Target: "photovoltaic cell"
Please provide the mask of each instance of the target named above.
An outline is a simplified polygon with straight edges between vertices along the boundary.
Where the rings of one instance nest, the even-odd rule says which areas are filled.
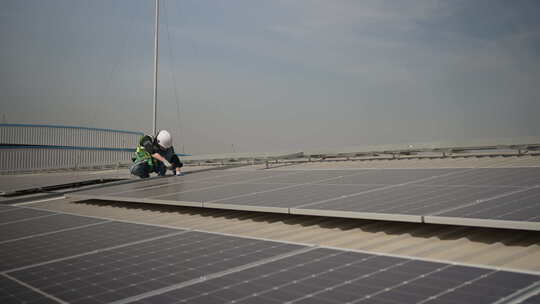
[[[522,302],[524,304],[536,304],[540,303],[540,293],[538,293],[538,294],[529,298]]]
[[[529,221],[540,222],[540,188],[534,188],[513,194],[490,200],[482,201],[472,205],[441,213],[437,213],[437,215],[452,217],[481,218],[485,218],[520,221]]]
[[[147,187],[140,189],[135,189],[130,191],[118,193],[114,193],[113,196],[141,198],[145,198],[156,197],[166,194],[174,193],[193,192],[198,190],[203,191],[211,190],[217,186],[220,186],[222,184],[212,183],[203,183],[185,182],[183,183],[177,184],[151,188],[152,187]]]
[[[157,179],[143,180],[131,183],[126,183],[126,184],[110,186],[111,185],[105,185],[99,186],[95,188],[84,190],[84,193],[91,195],[105,195],[113,193],[123,193],[121,192],[130,193],[128,192],[159,186],[165,186],[169,184],[174,183],[174,180],[170,178],[159,178]]]
[[[458,174],[436,178],[428,181],[419,182],[420,184],[431,185],[467,185],[472,186],[476,185],[491,186],[514,186],[525,187],[537,185],[540,174],[540,168],[535,168],[532,167],[528,168],[484,168],[470,169],[464,172]]]
[[[240,195],[263,191],[274,189],[281,186],[274,184],[233,184],[220,187],[196,191],[175,193],[170,195],[162,195],[150,197],[152,199],[197,202],[206,202],[211,201],[225,197]]]
[[[354,196],[352,196],[318,204],[313,204],[303,207],[311,209],[334,210],[365,212],[408,214],[417,214],[421,215],[430,213],[473,202],[480,199],[505,193],[508,190],[495,187],[442,187],[411,185],[405,185],[380,191],[376,191]]]
[[[105,222],[102,224],[75,230],[66,231],[50,234],[35,238],[26,239],[0,244],[0,252],[2,252],[2,259],[0,259],[0,271],[6,271],[34,264],[71,256],[105,248],[142,240],[178,231],[177,230],[158,227],[117,222]]]
[[[47,293],[71,303],[106,303],[195,279],[302,248],[302,246],[282,243],[234,237],[198,232],[188,232],[182,234],[97,253],[10,273],[10,275]]]
[[[276,189],[278,190],[239,196],[235,196],[228,198],[214,200],[212,203],[237,204],[278,207],[293,207],[312,202],[326,200],[332,198],[348,195],[375,188],[378,186],[354,185],[307,185],[297,186],[286,189]]]
[[[337,178],[344,175],[359,174],[363,174],[365,170],[345,171],[326,170],[314,171],[298,171],[292,170],[290,171],[280,171],[283,172],[287,172],[287,174],[282,174],[278,176],[273,176],[264,180],[264,183],[291,184],[296,184],[315,183],[320,181],[329,179],[333,178]],[[276,171],[269,171],[272,172],[278,172]]]
[[[0,225],[7,223],[24,220],[28,220],[34,218],[50,215],[54,215],[56,213],[42,210],[31,209],[25,208],[18,208],[14,209],[4,212],[0,212]]]
[[[353,175],[344,177],[330,183],[351,184],[363,184],[370,185],[368,184],[387,185],[395,185],[433,177],[434,178],[438,176],[452,174],[456,174],[467,170],[463,169],[416,169],[412,170],[402,169],[371,169],[369,170],[361,170],[362,174]],[[342,176],[348,172],[341,171]]]
[[[250,181],[265,180],[269,180],[273,178],[278,178],[284,176],[296,175],[296,172],[282,171],[247,171],[249,172],[244,172],[237,174],[230,174],[213,178],[204,180],[208,182],[219,183],[249,183]]]
[[[11,210],[18,209],[18,207],[11,206],[1,205],[0,206],[0,213],[3,212],[9,211]]]
[[[186,175],[181,177],[181,181],[182,180],[189,182],[202,182],[217,183],[221,184],[238,182],[260,178],[264,178],[266,177],[287,174],[287,172],[280,172],[258,171],[253,172],[253,171],[246,172],[244,171],[223,171],[210,171]]]
[[[203,282],[140,300],[138,303],[308,303],[414,303],[426,301],[437,303],[492,303],[540,280],[539,276],[486,269],[367,254],[326,249],[318,249]]]
[[[207,182],[224,184],[235,183],[244,183],[252,181],[262,180],[269,179],[273,177],[284,176],[291,175],[291,172],[283,171],[249,171],[245,172],[239,172],[228,174],[220,174],[213,178],[208,177],[202,180],[203,181]],[[196,182],[201,180],[195,177],[196,174],[192,174],[192,179]],[[191,179],[187,179],[187,181],[191,181]]]
[[[10,279],[0,275],[0,303],[26,303],[30,304],[35,303],[46,304],[50,303],[52,304],[58,302],[30,289],[25,286],[18,283]]]
[[[1,225],[0,242],[4,242],[9,240],[32,236],[39,234],[43,234],[70,228],[73,228],[95,223],[103,222],[105,220],[101,220],[93,218],[78,216],[63,214],[54,214],[56,215],[41,218],[33,219],[30,221],[18,222],[10,224]]]

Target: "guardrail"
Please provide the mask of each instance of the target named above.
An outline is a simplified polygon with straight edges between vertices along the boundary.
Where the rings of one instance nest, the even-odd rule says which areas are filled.
[[[143,132],[72,126],[48,125],[14,124],[0,124],[0,172],[4,173],[28,171],[48,170],[71,169],[99,167],[124,166],[130,163],[135,148]]]

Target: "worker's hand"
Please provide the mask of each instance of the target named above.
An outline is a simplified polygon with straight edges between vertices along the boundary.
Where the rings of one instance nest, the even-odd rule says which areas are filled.
[[[172,164],[168,161],[165,159],[164,158],[163,162],[167,169],[172,170],[173,168]]]

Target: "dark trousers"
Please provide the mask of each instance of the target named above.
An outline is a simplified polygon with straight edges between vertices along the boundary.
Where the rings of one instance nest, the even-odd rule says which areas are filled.
[[[167,169],[163,163],[163,162],[154,159],[154,165],[152,169],[147,162],[143,162],[134,164],[130,169],[131,174],[135,175],[141,178],[148,178],[151,172],[157,173],[160,176],[165,176]],[[165,150],[167,151],[163,151],[157,152],[162,156],[169,162],[172,164],[172,169],[175,173],[176,168],[180,168],[184,165],[180,160],[177,155],[170,150]]]

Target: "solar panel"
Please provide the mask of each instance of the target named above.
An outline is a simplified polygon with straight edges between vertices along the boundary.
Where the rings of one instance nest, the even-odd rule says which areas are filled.
[[[8,211],[9,210],[18,209],[17,207],[13,206],[0,205],[0,212]]]
[[[4,276],[0,276],[0,303],[38,303],[49,304],[58,303],[58,302],[39,293]]]
[[[523,229],[529,228],[536,229],[540,219],[540,188],[532,188],[516,191],[512,194],[506,195],[485,200],[480,200],[469,205],[455,208],[447,211],[434,213],[432,216],[426,216],[426,222],[437,223],[444,223],[460,221],[465,224],[468,222],[482,220],[480,223],[487,226],[498,225],[512,225],[517,228],[524,227]]]
[[[19,209],[16,207],[12,206],[0,205],[0,213],[5,212],[10,210]]]
[[[364,302],[385,303],[441,303],[460,302],[491,303],[500,300],[514,298],[526,299],[540,282],[540,275],[425,261],[326,248],[309,247],[304,245],[161,227],[103,220],[63,214],[53,214],[52,216],[27,220],[35,228],[26,228],[11,237],[29,236],[0,243],[0,302],[5,303],[13,302],[44,303],[62,301],[72,303],[106,303],[116,301],[120,303],[178,303],[182,302],[197,303],[322,303]],[[14,231],[18,224],[5,224]]]
[[[398,185],[404,183],[416,182],[441,176],[445,176],[467,171],[467,169],[386,169],[370,169],[368,170],[359,170],[359,174],[351,174],[351,171],[335,171],[344,177],[334,181],[324,183],[355,184],[380,185]]]
[[[308,204],[316,201],[320,201],[353,194],[364,191],[376,188],[378,186],[362,185],[312,185],[295,186],[290,188],[284,187],[274,191],[262,191],[254,193],[240,194],[230,197],[208,201],[207,205],[211,203],[228,204],[237,204],[263,206],[280,207],[290,207],[296,205]]]
[[[194,183],[192,184],[200,183],[206,185],[210,184],[212,185],[225,184],[226,182],[222,180],[217,182],[214,180],[225,178],[228,176],[235,176],[239,175],[244,176],[244,172],[233,172],[223,173],[223,171],[218,171],[214,172],[198,172],[194,174],[185,175],[180,178],[173,177],[165,178],[153,178],[145,180],[139,180],[136,182],[119,185],[115,185],[114,187],[100,186],[93,189],[86,190],[83,192],[87,195],[104,195],[114,193],[130,193],[135,191],[165,188],[176,187],[186,183]],[[162,191],[167,191],[166,188]],[[243,177],[248,179],[249,177]]]
[[[11,276],[60,299],[72,303],[81,301],[94,302],[109,302],[196,279],[302,248],[303,246],[197,232],[189,232],[182,234],[88,255],[13,272],[9,272]]]
[[[540,176],[540,168],[534,167],[527,167],[525,168],[484,168],[470,169],[456,175],[444,176],[432,179],[432,180],[422,182],[422,184],[429,185],[465,185],[472,186],[476,185],[493,186],[507,186],[528,187],[538,185],[538,181]]]
[[[0,244],[4,242],[17,240],[21,238],[26,238],[43,235],[49,233],[90,225],[103,222],[104,220],[86,217],[63,214],[53,214],[55,215],[41,218],[33,219],[30,221],[17,222],[9,224],[0,225],[2,232],[0,235]]]
[[[277,176],[271,176],[263,180],[255,181],[258,182],[262,182],[272,184],[281,184],[288,185],[286,184],[294,185],[310,183],[315,183],[339,179],[349,175],[360,175],[365,174],[370,171],[366,170],[345,171],[341,170],[324,170],[304,171],[300,171],[293,170],[289,171],[274,171],[277,172],[288,172],[288,174],[284,174]],[[246,183],[253,183],[253,181],[246,181]],[[267,174],[274,172],[272,171],[267,171]]]
[[[255,181],[261,181],[268,180],[272,178],[276,178],[281,176],[285,176],[294,175],[296,172],[280,171],[248,171],[244,172],[238,172],[225,175],[223,174],[218,176],[214,178],[207,178],[203,180],[209,182],[224,183],[247,183]],[[201,179],[196,178],[196,174],[192,174],[192,178],[196,181]]]
[[[193,201],[204,202],[216,200],[220,198],[254,193],[278,188],[280,186],[273,184],[234,184],[221,187],[218,187],[189,192],[181,192],[167,195],[165,194],[150,197],[155,199],[166,200]]]
[[[371,169],[349,170],[308,170],[237,172],[221,173],[213,177],[208,173],[203,177],[197,178],[197,174],[190,175],[190,179],[174,178],[164,184],[158,184],[154,181],[143,182],[132,185],[118,186],[103,189],[104,193],[83,191],[71,194],[71,197],[167,204],[216,208],[355,218],[437,223],[535,230],[540,230],[537,199],[534,193],[530,199],[513,198],[517,193],[535,191],[540,175],[540,168],[462,168],[458,169]]]
[[[540,293],[537,294],[527,299],[520,303],[527,304],[535,304],[540,303]]]
[[[2,259],[0,259],[0,271],[5,271],[53,260],[72,256],[106,248],[139,241],[172,233],[177,233],[177,230],[151,226],[117,222],[104,222],[101,224],[74,230],[64,231],[39,237],[14,241],[0,244],[0,248],[2,253]]]
[[[473,202],[483,198],[501,194],[507,192],[507,189],[484,187],[480,188],[466,187],[440,187],[411,185],[399,186],[401,187],[390,188],[385,191],[376,191],[330,200],[317,201],[299,206],[301,208],[312,209],[333,210],[382,213],[413,214],[420,215],[428,214],[432,212],[462,205],[466,202]]]
[[[469,217],[487,217],[497,219],[519,220],[540,221],[540,188],[533,188],[489,200],[482,200],[469,206],[461,207],[451,211],[440,213],[440,215],[446,216]]]
[[[316,249],[311,251],[285,258],[224,276],[145,298],[141,297],[137,303],[324,303],[494,303],[539,282],[540,277],[535,275],[456,265],[328,249]]]
[[[222,184],[214,183],[192,182],[178,181],[174,184],[161,183],[157,184],[147,184],[145,183],[140,185],[134,184],[121,188],[114,187],[114,189],[105,188],[94,191],[97,193],[102,192],[101,195],[106,195],[111,193],[115,196],[147,197],[157,196],[165,193],[169,193],[191,191],[199,189],[204,189],[211,188]],[[170,180],[170,178],[164,180]]]
[[[51,216],[56,214],[48,211],[41,210],[21,208],[17,208],[15,209],[11,209],[4,212],[0,212],[0,225],[21,221],[29,220],[46,216]]]

